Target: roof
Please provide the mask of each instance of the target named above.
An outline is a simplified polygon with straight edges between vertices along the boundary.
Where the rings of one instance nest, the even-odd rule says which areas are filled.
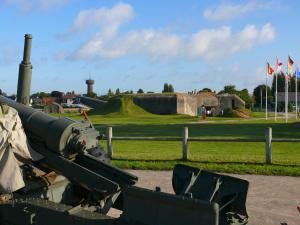
[[[76,96],[72,94],[67,94],[69,95],[65,95],[61,98],[66,99],[72,99],[76,97]]]

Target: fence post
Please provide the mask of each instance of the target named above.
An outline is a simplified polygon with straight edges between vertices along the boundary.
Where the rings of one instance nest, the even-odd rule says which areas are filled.
[[[108,155],[110,158],[111,160],[113,156],[113,152],[112,139],[113,133],[112,131],[112,127],[107,127],[107,147]]]
[[[267,129],[265,135],[265,142],[266,158],[266,164],[272,164],[272,128],[270,127],[268,128]]]
[[[188,127],[184,127],[183,132],[183,138],[182,153],[182,158],[185,162],[188,158]]]

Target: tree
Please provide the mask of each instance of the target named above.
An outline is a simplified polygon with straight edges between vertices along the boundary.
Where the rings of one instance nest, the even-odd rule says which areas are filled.
[[[285,74],[281,72],[277,77],[277,91],[280,92],[285,92]],[[295,89],[296,84],[296,80],[295,76],[293,76],[290,78],[290,82],[288,84],[288,88],[289,92],[295,92],[296,88]],[[272,92],[273,96],[275,96],[276,86],[276,76],[273,76],[272,85]],[[299,90],[300,87],[300,79],[297,79],[297,84]]]
[[[109,89],[107,94],[108,96],[112,96],[113,94],[114,93],[110,90],[112,89]]]
[[[32,93],[31,98],[41,98],[48,97],[51,95],[49,93],[43,92],[38,92],[33,94]]]
[[[280,92],[284,92],[285,90],[285,77],[284,73],[281,73],[277,75],[277,91]],[[275,96],[276,86],[276,76],[273,76],[272,85],[272,92],[273,96]]]
[[[235,86],[236,85],[225,85],[223,89],[217,94],[226,94],[224,93],[230,94],[234,94],[238,96],[243,100],[245,101],[245,107],[247,108],[251,108],[252,104],[254,103],[254,99],[250,96],[249,91],[247,89],[237,90]]]
[[[164,83],[164,85],[162,93],[170,92],[169,91],[169,85],[166,83]]]
[[[174,89],[172,84],[169,84],[168,90],[169,91],[167,92],[174,93]]]
[[[121,89],[117,88],[115,93],[117,94],[115,95],[119,95],[120,94],[120,90]]]
[[[198,92],[211,92],[213,91],[209,88],[203,88],[203,89]]]
[[[261,103],[261,97],[262,99],[262,106],[265,107],[265,103],[266,97],[265,99],[266,93],[266,85],[262,84],[263,85],[259,85],[254,89],[253,94],[254,100],[256,107],[260,107]],[[267,88],[267,92],[268,100],[267,98],[268,103],[272,102],[273,97],[272,96],[272,92],[270,87],[268,85]]]
[[[93,98],[97,97],[97,94],[94,92],[90,92],[92,93],[88,93],[87,96]]]
[[[247,108],[251,108],[252,104],[254,103],[254,99],[250,96],[249,91],[246,89],[242,89],[244,90],[238,91],[237,95],[242,99],[245,101],[245,107]]]
[[[169,93],[167,92],[172,93],[174,92],[174,88],[172,84],[164,83],[164,87],[162,93]]]
[[[236,94],[237,92],[236,87],[235,89],[235,85],[227,85],[225,86],[224,87],[224,92],[230,94]]]
[[[144,93],[143,89],[139,88],[137,92],[139,94],[140,94]]]
[[[7,94],[0,89],[0,95],[6,96]]]
[[[53,97],[62,98],[62,97],[64,93],[59,91],[52,91],[50,95],[52,96],[50,97]]]

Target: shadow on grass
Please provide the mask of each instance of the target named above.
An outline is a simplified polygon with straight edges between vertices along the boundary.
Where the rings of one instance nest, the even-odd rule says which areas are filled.
[[[228,123],[216,124],[209,123],[211,124],[164,124],[160,125],[146,124],[141,125],[133,124],[121,124],[113,129],[116,136],[136,136],[171,137],[181,137],[183,127],[189,127],[189,137],[240,137],[249,138],[260,137],[264,137],[267,127],[273,127],[273,137],[288,138],[300,138],[300,131],[298,127],[293,124],[261,123],[233,123],[235,124]],[[105,132],[106,125],[94,124],[100,131]]]
[[[209,161],[203,161],[189,160],[185,161],[180,159],[166,160],[168,159],[150,160],[145,160],[129,159],[117,158],[112,159],[121,162],[140,163],[140,162],[149,163],[195,163],[217,165],[238,165],[261,166],[272,166],[290,168],[299,168],[300,170],[300,165],[291,165],[274,163],[270,165],[268,164],[256,162],[223,162],[217,161],[219,162]]]

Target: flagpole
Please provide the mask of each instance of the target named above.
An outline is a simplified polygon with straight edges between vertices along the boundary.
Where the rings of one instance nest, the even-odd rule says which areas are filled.
[[[288,83],[287,79],[288,73],[288,65],[287,67],[287,73],[285,77],[285,120],[287,124],[288,121]]]
[[[275,122],[277,119],[277,84],[278,70],[278,57],[276,57],[276,69],[274,74],[275,76]]]
[[[278,80],[277,82],[278,78],[278,70],[275,74],[275,80],[276,78],[275,85],[276,83],[275,87],[276,85],[275,90],[275,122],[277,119],[277,89],[278,83],[277,85]]]
[[[298,72],[298,68],[297,68],[296,72],[295,76],[296,74],[295,79],[295,83],[296,81],[295,88],[295,97],[296,111],[296,119],[298,119],[298,111],[297,107],[298,109],[297,104],[297,100],[298,102],[297,97],[297,80]]]
[[[268,70],[267,70],[266,74],[266,78],[265,93],[265,98],[266,96],[265,103],[265,119],[267,120],[268,119],[267,110],[267,82],[268,74]]]

